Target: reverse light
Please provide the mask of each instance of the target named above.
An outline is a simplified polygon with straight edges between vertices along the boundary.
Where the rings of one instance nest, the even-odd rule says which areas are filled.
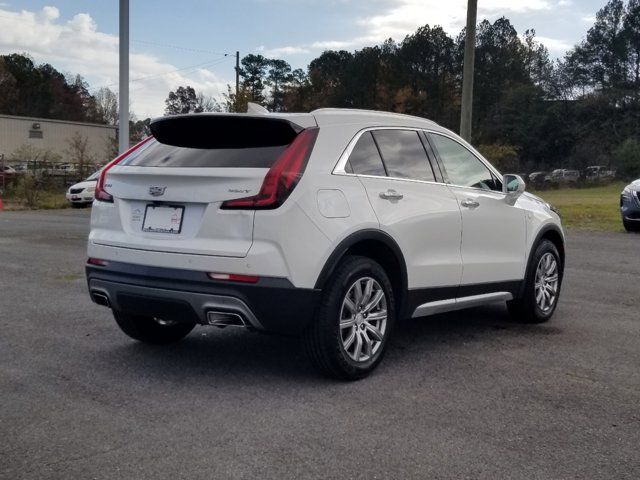
[[[318,134],[318,127],[305,129],[301,132],[278,158],[269,170],[257,195],[223,202],[220,209],[275,209],[282,205],[298,183],[304,171]]]
[[[256,276],[238,274],[218,273],[208,273],[208,277],[213,280],[218,280],[238,282],[245,283],[257,283],[260,277]]]
[[[102,169],[95,187],[95,199],[101,201],[113,203],[113,196],[104,190],[107,171],[119,163],[132,153],[152,139],[154,137],[149,136],[110,162]]]

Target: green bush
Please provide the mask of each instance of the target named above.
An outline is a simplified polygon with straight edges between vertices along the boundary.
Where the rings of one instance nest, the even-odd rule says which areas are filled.
[[[504,144],[482,144],[484,145],[479,145],[478,150],[488,161],[502,173],[520,173],[520,164],[517,150],[515,146]]]
[[[623,178],[634,179],[640,177],[640,141],[635,138],[629,138],[613,151],[613,160],[618,169],[618,174]]]

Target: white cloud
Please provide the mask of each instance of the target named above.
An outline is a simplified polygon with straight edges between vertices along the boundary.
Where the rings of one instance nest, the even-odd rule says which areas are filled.
[[[271,56],[286,55],[331,49],[352,49],[380,43],[389,38],[399,41],[403,40],[406,35],[414,33],[419,27],[428,24],[432,26],[440,25],[451,35],[457,35],[466,23],[467,0],[449,0],[445,3],[440,0],[386,0],[386,7],[381,7],[382,13],[375,15],[356,19],[355,23],[360,27],[357,35],[350,38],[330,40],[321,40],[296,47],[287,47],[268,49],[261,45],[257,50]],[[493,19],[511,13],[522,13],[547,10],[569,5],[572,0],[484,0],[479,4],[478,21],[486,18]],[[544,42],[550,51],[561,53],[572,46],[560,40],[545,37]]]
[[[405,36],[414,32],[420,26],[427,24],[432,26],[440,25],[450,34],[457,34],[466,23],[467,0],[448,0],[445,4],[440,0],[395,0],[387,10],[378,15],[362,18],[357,21],[367,32],[364,38],[370,41],[380,42],[389,37],[399,41]],[[548,10],[564,0],[485,0],[479,3],[478,12],[478,19],[489,18],[505,15],[511,12],[521,13],[532,11]]]
[[[262,45],[259,51],[263,52],[265,56],[270,57],[277,57],[294,55],[303,54],[307,54],[311,52],[306,47],[300,46],[287,46],[267,49]]]
[[[90,14],[80,13],[64,23],[59,21],[60,13],[56,7],[46,6],[39,11],[35,12],[24,10],[17,12],[0,9],[0,54],[27,52],[37,62],[48,62],[60,71],[78,73],[89,80],[92,88],[107,86],[117,92],[118,74],[118,36],[101,32]],[[131,109],[140,117],[162,115],[164,108],[164,101],[169,91],[180,85],[189,85],[205,94],[218,96],[226,90],[226,83],[217,77],[207,67],[227,59],[219,57],[211,58],[209,62],[190,68],[182,68],[162,61],[155,56],[143,53],[130,53],[130,76],[132,80],[130,88]]]
[[[564,53],[573,48],[573,45],[566,41],[549,37],[541,36],[536,36],[536,40],[544,45],[548,49],[552,56],[564,54]]]
[[[348,48],[354,45],[358,41],[317,41],[311,44],[311,47],[315,49],[343,49]]]

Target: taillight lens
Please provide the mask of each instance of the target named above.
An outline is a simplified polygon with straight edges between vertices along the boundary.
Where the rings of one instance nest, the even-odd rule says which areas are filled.
[[[318,128],[310,128],[302,131],[280,156],[269,170],[257,195],[223,202],[221,206],[222,209],[275,209],[283,204],[298,183],[304,171],[318,134]]]
[[[102,169],[97,182],[94,195],[96,200],[113,203],[113,196],[105,191],[104,184],[108,170],[119,163],[132,153],[152,139],[154,137],[149,136],[110,162]]]

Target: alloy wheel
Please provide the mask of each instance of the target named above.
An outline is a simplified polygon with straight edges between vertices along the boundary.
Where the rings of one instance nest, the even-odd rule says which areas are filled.
[[[552,253],[546,252],[540,259],[536,270],[535,285],[535,296],[537,305],[543,313],[549,312],[555,304],[558,294],[559,280],[558,267],[558,263],[555,257]]]
[[[340,335],[344,352],[355,362],[365,362],[374,357],[379,350],[384,340],[387,329],[387,300],[386,295],[380,284],[374,279],[370,277],[362,277],[355,281],[348,290],[343,300],[340,312]]]

